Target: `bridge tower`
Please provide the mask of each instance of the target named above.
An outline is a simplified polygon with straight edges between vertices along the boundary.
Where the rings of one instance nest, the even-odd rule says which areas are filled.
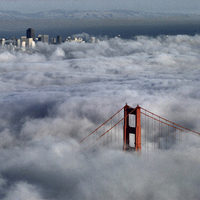
[[[132,108],[130,107],[126,104],[124,108],[124,127],[123,144],[123,150],[125,151],[133,149],[137,151],[139,151],[141,148],[141,132],[140,119],[140,115],[141,109],[138,104],[136,108]],[[130,114],[135,115],[135,127],[130,127],[129,124],[129,118]],[[134,134],[135,136],[135,146],[133,147],[130,146],[130,134]]]

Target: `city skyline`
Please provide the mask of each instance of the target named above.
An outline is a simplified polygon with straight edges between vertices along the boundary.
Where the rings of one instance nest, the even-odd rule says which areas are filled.
[[[94,37],[95,36],[91,37],[88,34],[87,36],[88,38],[86,39],[84,34],[80,35],[79,33],[77,36],[69,36],[65,37],[62,41],[62,37],[59,35],[58,35],[55,37],[49,38],[49,35],[47,35],[39,34],[36,38],[35,35],[35,30],[32,28],[28,28],[26,31],[26,36],[21,36],[20,38],[14,37],[16,36],[9,38],[1,38],[0,36],[0,46],[5,46],[7,49],[19,51],[24,51],[32,49],[36,49],[35,48],[37,42],[47,43],[45,44],[59,45],[63,43],[73,42],[80,43],[87,43],[85,42],[92,43],[98,43],[99,41],[99,39]]]

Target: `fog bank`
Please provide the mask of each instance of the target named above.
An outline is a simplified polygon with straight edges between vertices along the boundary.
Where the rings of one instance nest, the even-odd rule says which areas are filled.
[[[88,44],[69,43],[58,45],[50,45],[38,43],[34,52],[30,54],[25,52],[15,51],[10,51],[4,48],[0,48],[0,134],[1,138],[0,143],[0,198],[4,200],[29,199],[37,200],[46,199],[56,200],[73,199],[161,199],[199,199],[200,172],[199,145],[200,138],[194,135],[186,135],[181,143],[173,146],[167,150],[158,150],[153,153],[138,155],[134,153],[126,153],[118,149],[99,147],[83,151],[78,142],[127,103],[134,107],[138,104],[145,108],[178,124],[199,132],[200,108],[199,104],[200,94],[199,90],[200,86],[200,36],[176,35],[178,36],[160,36],[155,38],[140,36],[130,40],[115,38],[110,39],[94,44]]]

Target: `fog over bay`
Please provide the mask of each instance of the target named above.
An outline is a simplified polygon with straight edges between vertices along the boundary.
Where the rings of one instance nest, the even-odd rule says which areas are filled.
[[[167,150],[158,150],[153,153],[136,155],[135,153],[128,153],[121,150],[100,148],[83,151],[78,142],[127,103],[134,107],[138,104],[149,110],[174,122],[198,132],[200,131],[200,76],[200,36],[178,35],[175,36],[161,36],[153,37],[139,36],[130,41],[116,37],[93,44],[89,43],[64,43],[60,45],[52,45],[37,43],[35,51],[30,53],[9,50],[3,47],[0,48],[0,134],[1,138],[0,143],[0,200],[20,200],[24,199],[37,200],[45,199],[54,200],[81,200],[106,199],[115,200],[128,199],[176,200],[200,199],[200,155],[200,136],[186,135],[187,139]]]

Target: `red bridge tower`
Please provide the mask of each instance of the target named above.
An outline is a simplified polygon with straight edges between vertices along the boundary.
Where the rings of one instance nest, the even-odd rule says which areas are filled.
[[[141,132],[140,119],[140,115],[141,109],[138,104],[136,108],[132,108],[130,107],[126,104],[124,108],[124,129],[123,146],[123,150],[126,151],[132,149],[139,151],[141,148]],[[135,115],[135,127],[130,127],[129,124],[129,115],[131,114]],[[130,134],[135,134],[135,145],[134,147],[130,147]]]

